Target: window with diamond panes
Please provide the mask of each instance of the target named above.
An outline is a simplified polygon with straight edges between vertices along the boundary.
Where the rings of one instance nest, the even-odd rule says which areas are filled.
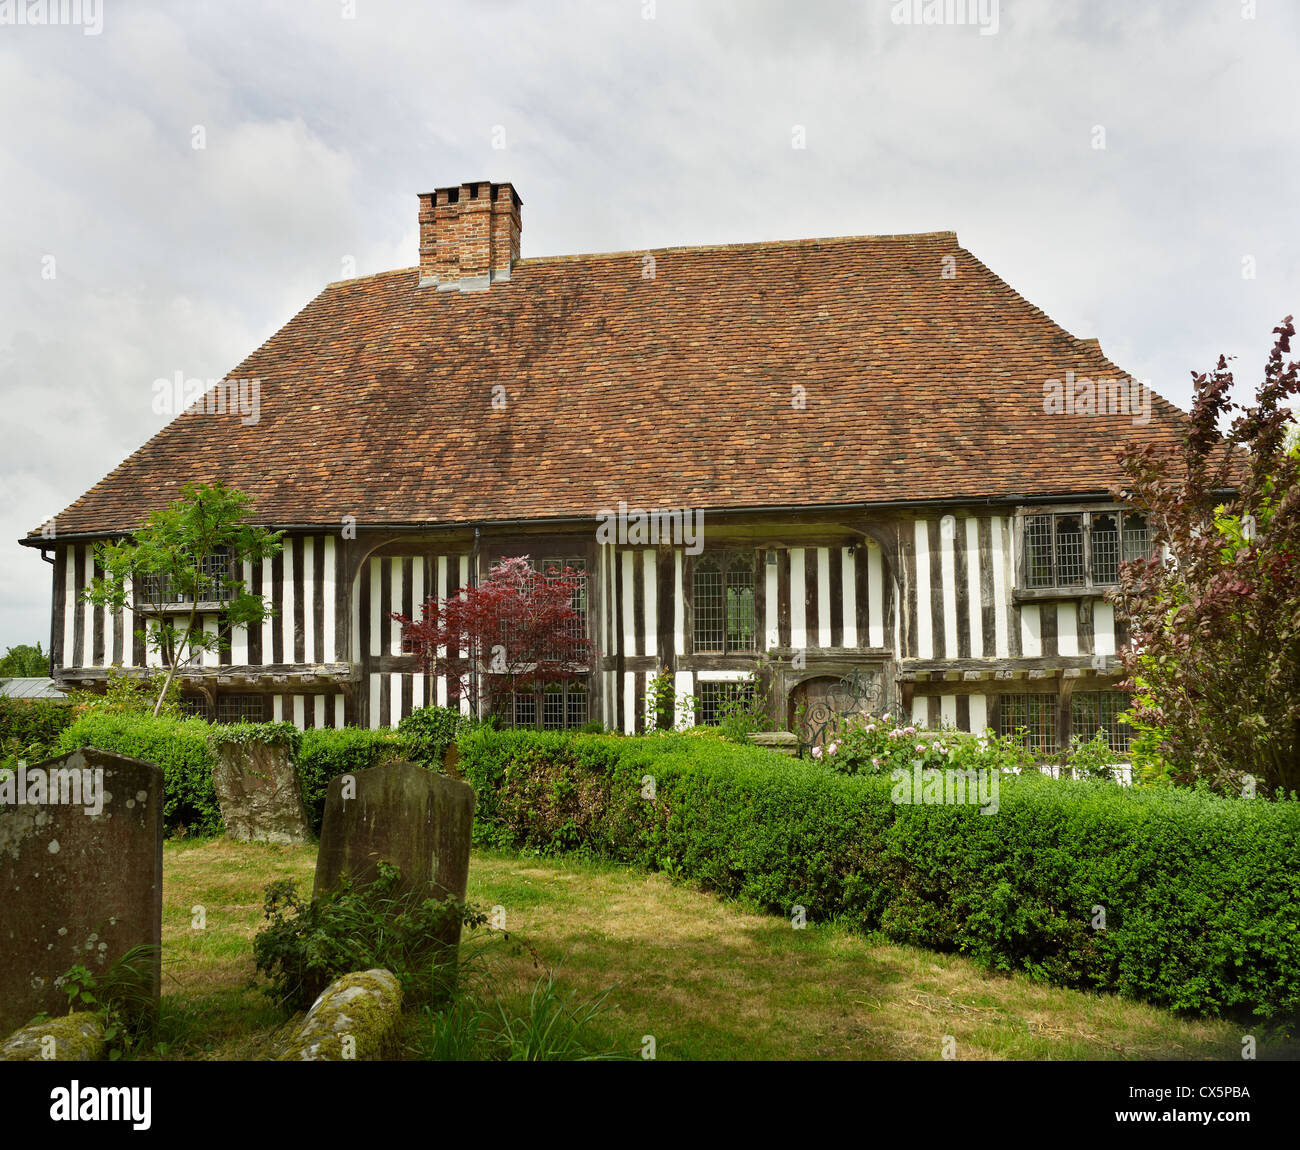
[[[695,563],[693,582],[694,647],[696,652],[728,653],[754,651],[756,639],[754,588],[754,553],[727,552],[702,555]]]
[[[179,708],[184,715],[206,719],[210,718],[210,708],[207,700],[203,695],[189,694],[182,694],[179,700]]]
[[[549,683],[538,691],[516,692],[510,698],[506,711],[510,724],[515,727],[554,730],[574,729],[585,725],[588,720],[587,684],[578,680],[570,680],[565,682]]]
[[[1150,543],[1145,518],[1139,513],[1112,511],[1028,515],[1023,518],[1024,586],[1029,589],[1086,588],[1114,585],[1117,581],[1120,562],[1149,557]]]
[[[586,559],[581,557],[564,557],[541,560],[541,574],[548,579],[565,578],[566,567],[568,571],[568,578],[577,579],[578,585],[574,588],[569,605],[578,617],[567,625],[566,632],[576,638],[584,638],[587,633]],[[547,653],[553,657],[559,657],[560,653],[558,649]],[[539,566],[533,562],[534,570]]]
[[[734,701],[741,700],[752,703],[754,686],[750,682],[704,681],[699,684],[696,720],[698,725],[711,726],[720,722],[727,704]]]
[[[229,548],[219,547],[203,557],[200,563],[201,574],[205,577],[199,593],[199,602],[228,602],[235,597],[236,588],[231,584],[234,577],[233,565]],[[171,575],[155,575],[141,577],[139,602],[146,605],[193,602],[193,598],[184,592],[174,589]]]
[[[1000,701],[1000,735],[1019,738],[1026,747],[1036,754],[1049,754],[1056,750],[1056,726],[1057,700],[1055,694],[1024,694],[1020,695],[1002,695]]]
[[[260,695],[220,695],[216,702],[216,722],[221,723],[236,723],[242,721],[262,723],[265,719],[265,698]]]
[[[1084,742],[1092,741],[1098,730],[1104,730],[1109,747],[1118,754],[1128,754],[1133,730],[1118,717],[1128,708],[1130,701],[1127,695],[1118,691],[1074,693],[1071,699],[1072,734]]]

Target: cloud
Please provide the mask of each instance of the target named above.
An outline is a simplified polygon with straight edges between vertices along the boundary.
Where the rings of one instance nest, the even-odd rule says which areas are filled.
[[[511,179],[523,197],[525,256],[779,238],[954,229],[965,247],[1075,335],[1098,338],[1112,359],[1186,408],[1190,373],[1234,353],[1243,389],[1259,375],[1276,321],[1297,309],[1300,269],[1290,218],[1300,190],[1300,158],[1292,148],[1293,52],[1300,16],[1291,6],[1261,4],[1253,21],[1235,3],[1000,3],[998,34],[981,37],[977,28],[897,26],[888,0],[691,0],[623,1],[414,5],[358,0],[351,20],[345,4],[106,5],[101,36],[70,28],[5,27],[0,38],[0,99],[11,110],[1,142],[0,384],[7,430],[0,499],[0,646],[48,636],[48,573],[11,541],[76,498],[162,426],[150,405],[152,380],[165,375],[220,378],[353,261],[361,274],[416,262],[415,195],[465,178]]]

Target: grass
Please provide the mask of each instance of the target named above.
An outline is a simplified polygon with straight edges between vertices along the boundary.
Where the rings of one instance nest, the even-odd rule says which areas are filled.
[[[950,1038],[957,1059],[1054,1060],[1103,1059],[1240,1059],[1242,1028],[1230,1022],[1180,1018],[1157,1008],[1116,998],[1041,985],[1024,977],[991,975],[969,960],[864,937],[834,923],[794,930],[790,923],[669,880],[612,864],[526,858],[476,851],[471,860],[468,899],[484,908],[503,907],[507,940],[474,938],[463,950],[477,953],[466,982],[493,998],[487,1011],[527,1016],[527,1004],[551,969],[579,1013],[609,992],[583,1029],[601,1044],[635,1055],[650,1035],[660,1059],[940,1059]],[[286,1019],[253,987],[252,938],[261,925],[262,889],[274,879],[293,878],[310,890],[315,850],[217,840],[167,842],[164,853],[163,971],[165,1058],[256,1059]],[[1259,1039],[1259,1058],[1298,1058],[1300,1043],[1281,1035]],[[430,1046],[427,1017],[412,1013],[403,1036],[412,1057]],[[204,907],[205,930],[192,928],[196,906]]]

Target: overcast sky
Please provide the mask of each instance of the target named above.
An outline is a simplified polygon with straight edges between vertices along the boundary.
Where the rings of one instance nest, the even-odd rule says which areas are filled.
[[[1238,356],[1238,384],[1254,387],[1279,319],[1300,310],[1296,56],[1300,8],[1293,0],[985,0],[984,20],[943,26],[896,23],[893,0],[553,0],[397,3],[380,0],[178,3],[62,0],[81,25],[0,24],[0,254],[0,367],[4,444],[0,473],[0,646],[49,640],[50,568],[15,540],[80,495],[167,422],[153,411],[153,380],[170,376],[220,379],[331,280],[415,264],[418,192],[477,178],[514,182],[524,203],[524,257],[692,244],[944,230],[1075,336],[1097,337],[1112,360],[1186,410],[1192,370],[1208,370],[1220,352]]]

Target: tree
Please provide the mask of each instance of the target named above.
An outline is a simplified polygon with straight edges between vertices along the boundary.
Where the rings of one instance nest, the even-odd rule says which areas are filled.
[[[1213,372],[1194,376],[1195,398],[1181,448],[1161,450],[1151,446],[1122,453],[1124,483],[1115,494],[1147,512],[1155,552],[1150,560],[1122,565],[1115,600],[1118,617],[1129,624],[1129,645],[1118,654],[1134,693],[1135,761],[1147,773],[1187,784],[1201,778],[1224,793],[1251,793],[1256,778],[1267,795],[1300,790],[1300,446],[1295,445],[1289,400],[1300,392],[1300,362],[1285,362],[1295,330],[1289,315],[1274,331],[1276,339],[1252,406],[1239,406],[1229,399],[1233,378],[1223,355]],[[1226,434],[1220,434],[1221,421],[1238,411]]]
[[[39,642],[34,646],[23,644],[8,648],[5,656],[0,659],[0,677],[46,677],[49,672],[49,658],[47,653],[43,652]]]
[[[243,562],[267,559],[281,551],[281,534],[246,523],[253,505],[247,494],[217,482],[213,484],[185,484],[180,499],[149,516],[131,539],[95,545],[96,558],[105,575],[96,577],[84,592],[83,599],[96,606],[120,609],[129,604],[146,622],[137,633],[151,650],[159,652],[167,672],[152,711],[159,714],[179,666],[199,653],[225,650],[232,627],[255,627],[274,613],[261,596],[248,592],[241,575]],[[219,610],[219,622],[216,632],[205,631],[201,617]]]
[[[597,652],[585,635],[585,618],[574,608],[574,600],[585,584],[585,574],[566,568],[553,574],[539,575],[526,557],[500,560],[479,585],[461,589],[445,600],[428,597],[417,621],[395,612],[388,617],[402,625],[403,649],[413,653],[425,675],[446,675],[457,696],[470,699],[490,714],[500,714],[506,701],[517,691],[530,692],[552,682],[573,677],[590,666]]]

